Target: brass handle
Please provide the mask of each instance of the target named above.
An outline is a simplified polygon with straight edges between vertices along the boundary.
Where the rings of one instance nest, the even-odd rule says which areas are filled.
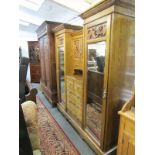
[[[103,94],[103,99],[106,98],[108,92],[106,91],[104,91]]]

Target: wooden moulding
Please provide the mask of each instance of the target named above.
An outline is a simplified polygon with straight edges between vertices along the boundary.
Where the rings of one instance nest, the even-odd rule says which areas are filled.
[[[57,32],[65,29],[80,30],[83,29],[81,28],[83,27],[69,24],[64,24],[66,23],[62,24],[61,24],[54,28],[53,31],[53,32]]]
[[[135,7],[134,8],[135,3],[134,5],[134,0],[129,0],[131,1],[127,0],[104,0],[100,2],[90,8],[86,11],[80,15],[83,19],[85,19],[98,13],[99,12],[100,12],[112,6],[113,5],[119,6],[125,8],[129,9],[134,11]]]
[[[38,36],[38,38],[39,38],[45,35],[46,34],[51,33],[49,32],[53,32],[53,29],[57,26],[63,23],[56,22],[44,21],[39,27],[36,31],[36,32]]]

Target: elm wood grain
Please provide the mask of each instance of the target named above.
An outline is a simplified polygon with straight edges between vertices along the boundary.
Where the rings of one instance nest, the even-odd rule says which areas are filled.
[[[40,25],[36,32],[37,32],[38,37],[40,45],[40,52],[41,70],[41,78],[40,83],[43,91],[45,95],[53,105],[56,105],[57,101],[57,93],[56,76],[56,68],[55,51],[55,45],[54,34],[53,29],[61,23],[45,21],[44,23]]]
[[[114,148],[116,149],[118,130],[119,118],[117,112],[121,109],[123,105],[130,97],[132,93],[132,88],[134,81],[134,8],[132,9],[126,5],[127,7],[112,5],[107,8],[101,7],[104,4],[96,5],[92,10],[90,9],[81,15],[85,19],[84,24],[84,62],[85,66],[84,75],[84,118],[84,128],[87,126],[85,121],[86,117],[86,109],[87,87],[88,83],[87,82],[87,47],[89,43],[101,41],[106,41],[106,57],[105,62],[104,83],[103,103],[102,112],[102,126],[101,139],[100,143],[98,147],[105,153]],[[100,38],[93,40],[87,40],[87,36],[88,28],[102,23],[107,21],[106,32],[106,37]],[[92,148],[96,151],[95,147]],[[99,3],[105,3],[103,1]],[[92,139],[91,135],[89,139]]]

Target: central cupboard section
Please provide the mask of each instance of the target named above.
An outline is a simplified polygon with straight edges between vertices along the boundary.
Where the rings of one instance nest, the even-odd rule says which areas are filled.
[[[66,114],[74,121],[80,126],[82,126],[83,96],[83,66],[84,68],[83,61],[83,34],[82,27],[69,25],[70,24],[64,24],[55,28],[55,33],[56,61],[56,70],[57,76],[58,96],[58,108]]]

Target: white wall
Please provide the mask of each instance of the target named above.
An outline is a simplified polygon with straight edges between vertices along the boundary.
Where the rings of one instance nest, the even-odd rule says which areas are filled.
[[[27,57],[29,57],[28,50],[28,46],[27,41],[37,41],[38,39],[37,38],[37,34],[35,33],[33,33],[25,31],[19,31],[19,46],[21,47],[22,51],[22,56]],[[30,81],[31,81],[30,76],[30,67],[28,67],[27,75],[27,79]]]

